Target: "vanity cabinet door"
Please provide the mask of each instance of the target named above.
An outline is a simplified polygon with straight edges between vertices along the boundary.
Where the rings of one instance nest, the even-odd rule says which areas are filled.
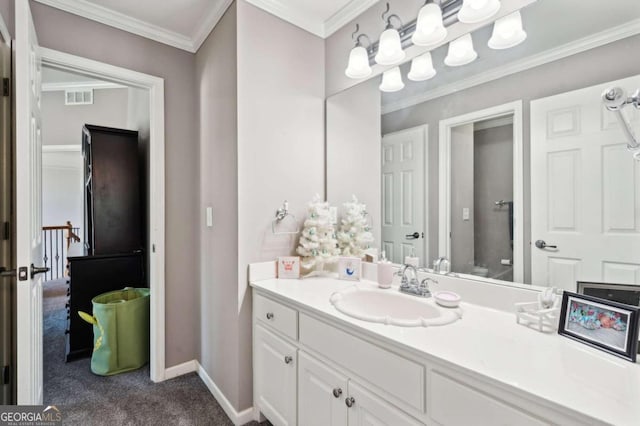
[[[296,410],[297,400],[296,396],[297,366],[297,349],[280,338],[268,331],[261,324],[256,324],[254,331],[254,394],[259,410],[276,426],[291,426],[296,425]]]
[[[369,392],[362,386],[350,380],[349,385],[349,394],[344,401],[348,408],[348,414],[349,426],[416,426],[424,424],[409,416],[396,407],[391,405],[381,398]]]
[[[309,426],[347,426],[347,408],[345,401],[347,394],[348,379],[326,365],[304,353],[300,351],[298,368],[299,376],[299,393],[298,412],[300,425]]]

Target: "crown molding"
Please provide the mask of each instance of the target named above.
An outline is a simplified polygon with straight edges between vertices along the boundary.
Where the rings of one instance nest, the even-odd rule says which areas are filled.
[[[72,90],[74,91],[94,89],[92,90],[105,89],[117,89],[126,88],[126,86],[120,84],[96,80],[96,81],[63,82],[56,82],[42,83],[42,92],[48,92]]]
[[[129,16],[90,2],[83,0],[36,0],[37,2],[116,28],[165,44],[184,50],[195,53],[194,42],[190,37],[184,35]]]
[[[372,6],[379,2],[376,0],[352,0],[341,9],[329,18],[324,24],[324,33],[323,37],[327,38],[348,23],[363,13]]]
[[[629,37],[640,34],[640,19],[636,19],[609,29],[545,51],[476,75],[472,77],[438,87],[434,89],[381,106],[383,115],[400,110],[485,83],[513,74],[520,72],[583,52]]]
[[[204,18],[196,28],[191,38],[192,44],[192,52],[197,52],[212,31],[223,16],[228,8],[233,2],[233,0],[220,0],[217,4]]]

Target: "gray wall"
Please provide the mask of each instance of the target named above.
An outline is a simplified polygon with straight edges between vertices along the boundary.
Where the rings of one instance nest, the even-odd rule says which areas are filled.
[[[128,88],[106,89],[94,90],[94,103],[90,105],[65,105],[65,91],[42,92],[42,107],[43,145],[80,145],[83,124],[91,124],[109,127],[126,128],[128,123]]]
[[[512,75],[439,98],[408,108],[384,115],[382,119],[382,130],[384,134],[424,124],[429,124],[429,193],[433,194],[430,200],[432,213],[438,212],[438,202],[434,195],[438,193],[438,122],[444,119],[522,99],[523,103],[523,112],[525,196],[524,208],[525,214],[525,259],[530,259],[530,219],[529,182],[530,124],[529,119],[530,111],[529,102],[532,100],[635,75],[640,74],[640,66],[636,55],[630,53],[640,50],[640,34],[622,40]],[[430,219],[430,253],[437,253],[438,214],[431,214]],[[529,261],[525,265],[525,282],[530,282],[531,273]],[[406,96],[415,94],[407,91]]]
[[[200,163],[200,206],[199,210],[200,242],[200,299],[201,344],[199,360],[205,370],[233,405],[239,407],[239,370],[238,275],[238,209],[237,134],[237,57],[236,53],[237,37],[236,4],[233,3],[196,54],[196,79],[199,93]],[[213,207],[213,228],[205,227],[205,206]]]
[[[326,175],[327,187],[327,199],[333,205],[339,207],[339,215],[344,214],[343,203],[351,200],[352,195],[356,195],[360,201],[366,204],[372,222],[375,248],[381,245],[381,204],[380,200],[381,188],[381,122],[380,92],[376,80],[372,79],[350,90],[337,94],[326,101],[327,127],[326,143],[327,169]]]
[[[195,74],[195,55],[31,1],[31,6],[39,41],[42,46],[126,68],[165,78],[165,100],[166,172],[165,176],[166,194],[166,326],[166,366],[169,367],[196,358],[199,347],[199,265],[198,242],[198,183],[199,177],[196,87]],[[6,17],[6,11],[13,8],[9,0],[1,0],[0,11]]]
[[[474,218],[473,214],[474,190],[473,180],[474,176],[474,133],[473,124],[468,124],[455,127],[451,129],[451,148],[450,152],[451,160],[451,195],[451,238],[450,242],[451,246],[451,271],[469,273],[474,263]],[[469,220],[463,220],[463,208],[469,208]],[[430,265],[432,260],[428,259],[425,264]]]

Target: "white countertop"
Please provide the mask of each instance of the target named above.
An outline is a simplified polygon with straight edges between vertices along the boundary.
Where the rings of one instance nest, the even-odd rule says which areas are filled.
[[[640,425],[640,365],[629,362],[554,333],[546,334],[517,324],[514,314],[467,303],[460,303],[464,313],[462,320],[443,326],[407,328],[361,321],[338,312],[329,301],[331,293],[357,285],[361,288],[377,288],[376,284],[369,281],[351,282],[328,278],[308,278],[301,280],[269,279],[251,282],[251,286],[264,293],[271,294],[322,316],[338,321],[354,330],[386,341],[412,353],[435,358],[469,370],[603,422],[618,425]],[[398,291],[394,288],[387,291]]]

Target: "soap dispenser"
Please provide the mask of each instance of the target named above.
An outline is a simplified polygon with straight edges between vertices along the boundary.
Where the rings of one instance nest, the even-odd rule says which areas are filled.
[[[381,258],[377,265],[377,277],[379,288],[387,289],[390,288],[393,280],[393,267],[391,262],[386,259],[386,254],[383,249],[381,252]]]

